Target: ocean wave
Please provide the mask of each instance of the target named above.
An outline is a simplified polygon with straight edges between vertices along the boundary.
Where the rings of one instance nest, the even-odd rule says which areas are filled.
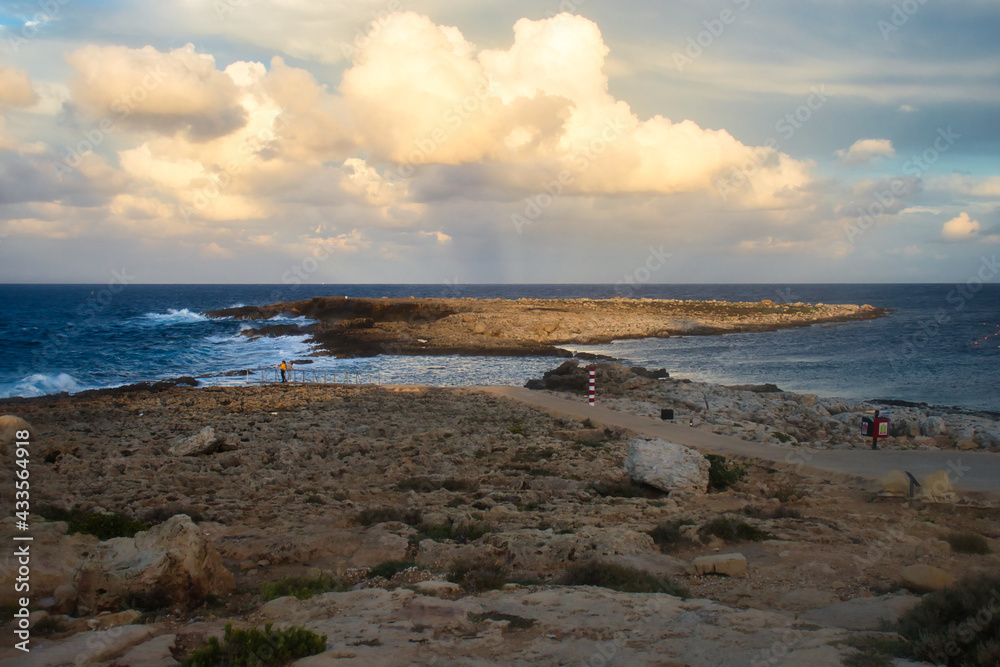
[[[199,313],[191,311],[186,308],[181,309],[168,309],[166,313],[147,313],[142,316],[145,320],[158,324],[166,325],[209,321],[209,318]]]
[[[27,376],[12,386],[0,387],[0,397],[6,398],[13,397],[33,397],[64,392],[74,393],[84,389],[77,380],[67,373],[49,374],[38,373]]]

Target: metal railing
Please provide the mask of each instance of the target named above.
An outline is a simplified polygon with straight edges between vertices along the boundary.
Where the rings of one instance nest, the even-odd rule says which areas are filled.
[[[381,372],[365,372],[346,370],[289,369],[284,372],[285,377],[283,381],[281,369],[277,367],[263,367],[249,370],[246,376],[246,384],[291,383],[340,384],[374,384],[381,385]]]

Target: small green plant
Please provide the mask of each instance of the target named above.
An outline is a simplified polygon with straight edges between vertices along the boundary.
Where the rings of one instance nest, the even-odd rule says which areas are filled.
[[[222,643],[215,637],[210,638],[205,646],[192,653],[183,663],[184,667],[215,667],[221,665],[236,667],[255,665],[267,667],[285,665],[297,659],[319,654],[326,650],[326,635],[321,636],[307,629],[295,626],[281,630],[272,630],[272,623],[266,624],[263,631],[256,628],[244,629],[234,629],[231,623],[226,625]]]
[[[471,522],[451,522],[435,524],[429,524],[423,523],[416,526],[418,532],[409,539],[412,544],[416,544],[425,539],[432,539],[436,541],[449,540],[461,543],[467,543],[472,542],[493,531],[492,527],[488,523],[481,521],[473,521]]]
[[[293,596],[301,600],[306,600],[318,594],[334,591],[344,591],[347,587],[338,579],[323,576],[314,578],[288,576],[273,582],[264,582],[261,586],[261,595],[265,601],[287,596]]]
[[[394,575],[417,565],[412,561],[386,561],[368,569],[368,574],[369,578],[381,577],[387,580],[391,580]]]
[[[911,657],[941,665],[969,667],[995,667],[1000,653],[1000,612],[1000,574],[991,572],[970,575],[953,585],[925,595],[919,603],[904,614],[898,624],[898,633],[909,641]]]
[[[104,514],[87,512],[79,510],[67,510],[51,506],[47,506],[39,508],[38,513],[48,521],[65,521],[68,525],[68,534],[80,533],[93,535],[103,541],[118,537],[134,537],[136,533],[149,530],[150,525],[139,521],[132,520],[118,514]]]
[[[793,437],[785,433],[779,431],[775,431],[770,434],[781,443],[787,443],[795,439]]]
[[[974,533],[966,532],[964,533],[952,533],[945,538],[954,552],[966,554],[985,555],[993,552],[984,536]]]
[[[501,589],[507,580],[508,569],[501,560],[484,556],[475,558],[456,559],[453,563],[448,573],[448,580],[461,586],[471,592]]]
[[[536,620],[531,618],[527,618],[495,611],[480,613],[470,613],[467,618],[474,623],[480,623],[488,620],[493,621],[508,621],[507,630],[516,630],[529,629],[535,625]]]
[[[409,525],[416,525],[420,523],[422,519],[420,510],[403,507],[396,507],[382,506],[384,507],[368,508],[361,511],[355,518],[356,523],[362,526],[369,526],[389,522],[400,522]]]
[[[719,491],[724,490],[746,478],[749,471],[747,466],[734,462],[727,462],[726,457],[719,455],[709,454],[705,456],[710,465],[709,472],[709,487],[714,490]]]
[[[514,424],[507,429],[509,433],[517,435],[524,435],[525,431],[524,427],[520,424]]]
[[[684,598],[688,597],[688,591],[682,586],[668,578],[661,578],[633,567],[595,560],[582,563],[575,563],[565,569],[558,583],[570,586],[597,586],[624,592],[647,593],[663,593]]]
[[[760,541],[772,538],[771,534],[736,518],[723,516],[719,516],[700,528],[698,532],[704,536],[715,536],[726,541]]]

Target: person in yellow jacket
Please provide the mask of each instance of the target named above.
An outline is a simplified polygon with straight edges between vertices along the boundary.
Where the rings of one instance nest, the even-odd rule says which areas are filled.
[[[279,367],[281,375],[281,381],[286,383],[286,371],[288,368],[287,363],[283,360]]]

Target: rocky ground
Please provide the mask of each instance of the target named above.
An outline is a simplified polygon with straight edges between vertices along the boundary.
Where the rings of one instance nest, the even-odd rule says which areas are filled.
[[[230,317],[247,320],[264,320],[279,316],[305,317],[314,323],[274,325],[244,332],[250,336],[310,334],[325,354],[347,357],[386,354],[435,354],[573,356],[557,346],[568,344],[599,344],[622,339],[772,330],[830,322],[873,319],[886,315],[887,310],[866,305],[776,304],[768,300],[755,303],[640,299],[575,299],[553,300],[525,299],[373,299],[338,297],[316,298],[310,300],[226,309],[205,313],[212,317]]]
[[[629,484],[624,472],[628,434],[598,430],[470,390],[286,385],[230,388],[163,387],[2,402],[0,413],[17,414],[32,425],[32,605],[36,627],[30,657],[5,647],[6,664],[170,665],[183,658],[225,626],[301,625],[327,635],[327,651],[297,664],[477,664],[836,665],[855,651],[844,643],[849,637],[872,632],[919,599],[899,581],[903,567],[925,563],[954,576],[998,568],[1000,514],[988,503],[931,504],[880,497],[877,489],[843,487],[824,479],[783,473],[751,462],[747,478],[723,492],[667,494]],[[686,600],[669,584],[645,594],[563,583],[576,565],[594,561],[629,566],[687,588]],[[46,504],[66,511],[113,512],[153,526],[135,537],[102,542],[37,515]],[[707,399],[747,413],[720,427],[745,432],[758,410],[772,414],[781,428],[791,431],[794,398],[718,388]],[[705,388],[627,373],[621,386],[622,406],[647,400],[658,405],[661,391],[688,397],[694,415]],[[324,577],[344,588],[302,601],[284,596],[266,602],[261,587],[289,576]],[[744,576],[691,575],[695,558],[739,553],[746,559]],[[11,605],[15,572],[9,559],[2,571],[1,602]],[[983,538],[993,554],[970,554],[955,537]],[[370,569],[392,560],[408,568],[379,578]],[[743,524],[765,532],[733,536],[718,528]],[[0,538],[11,544],[13,518],[0,522]],[[0,489],[5,504],[14,506],[13,486]]]
[[[659,419],[663,408],[673,408],[676,419],[715,433],[780,447],[807,447],[819,449],[871,448],[871,439],[860,434],[861,417],[872,416],[874,409],[890,416],[890,437],[879,440],[879,447],[889,449],[950,449],[1000,452],[1000,419],[994,414],[900,402],[855,401],[782,391],[773,384],[734,386],[725,386],[668,377],[666,372],[629,368],[620,364],[599,362],[597,366],[597,380],[602,406]],[[589,367],[570,359],[541,378],[528,383],[528,388],[553,391],[585,401]]]

